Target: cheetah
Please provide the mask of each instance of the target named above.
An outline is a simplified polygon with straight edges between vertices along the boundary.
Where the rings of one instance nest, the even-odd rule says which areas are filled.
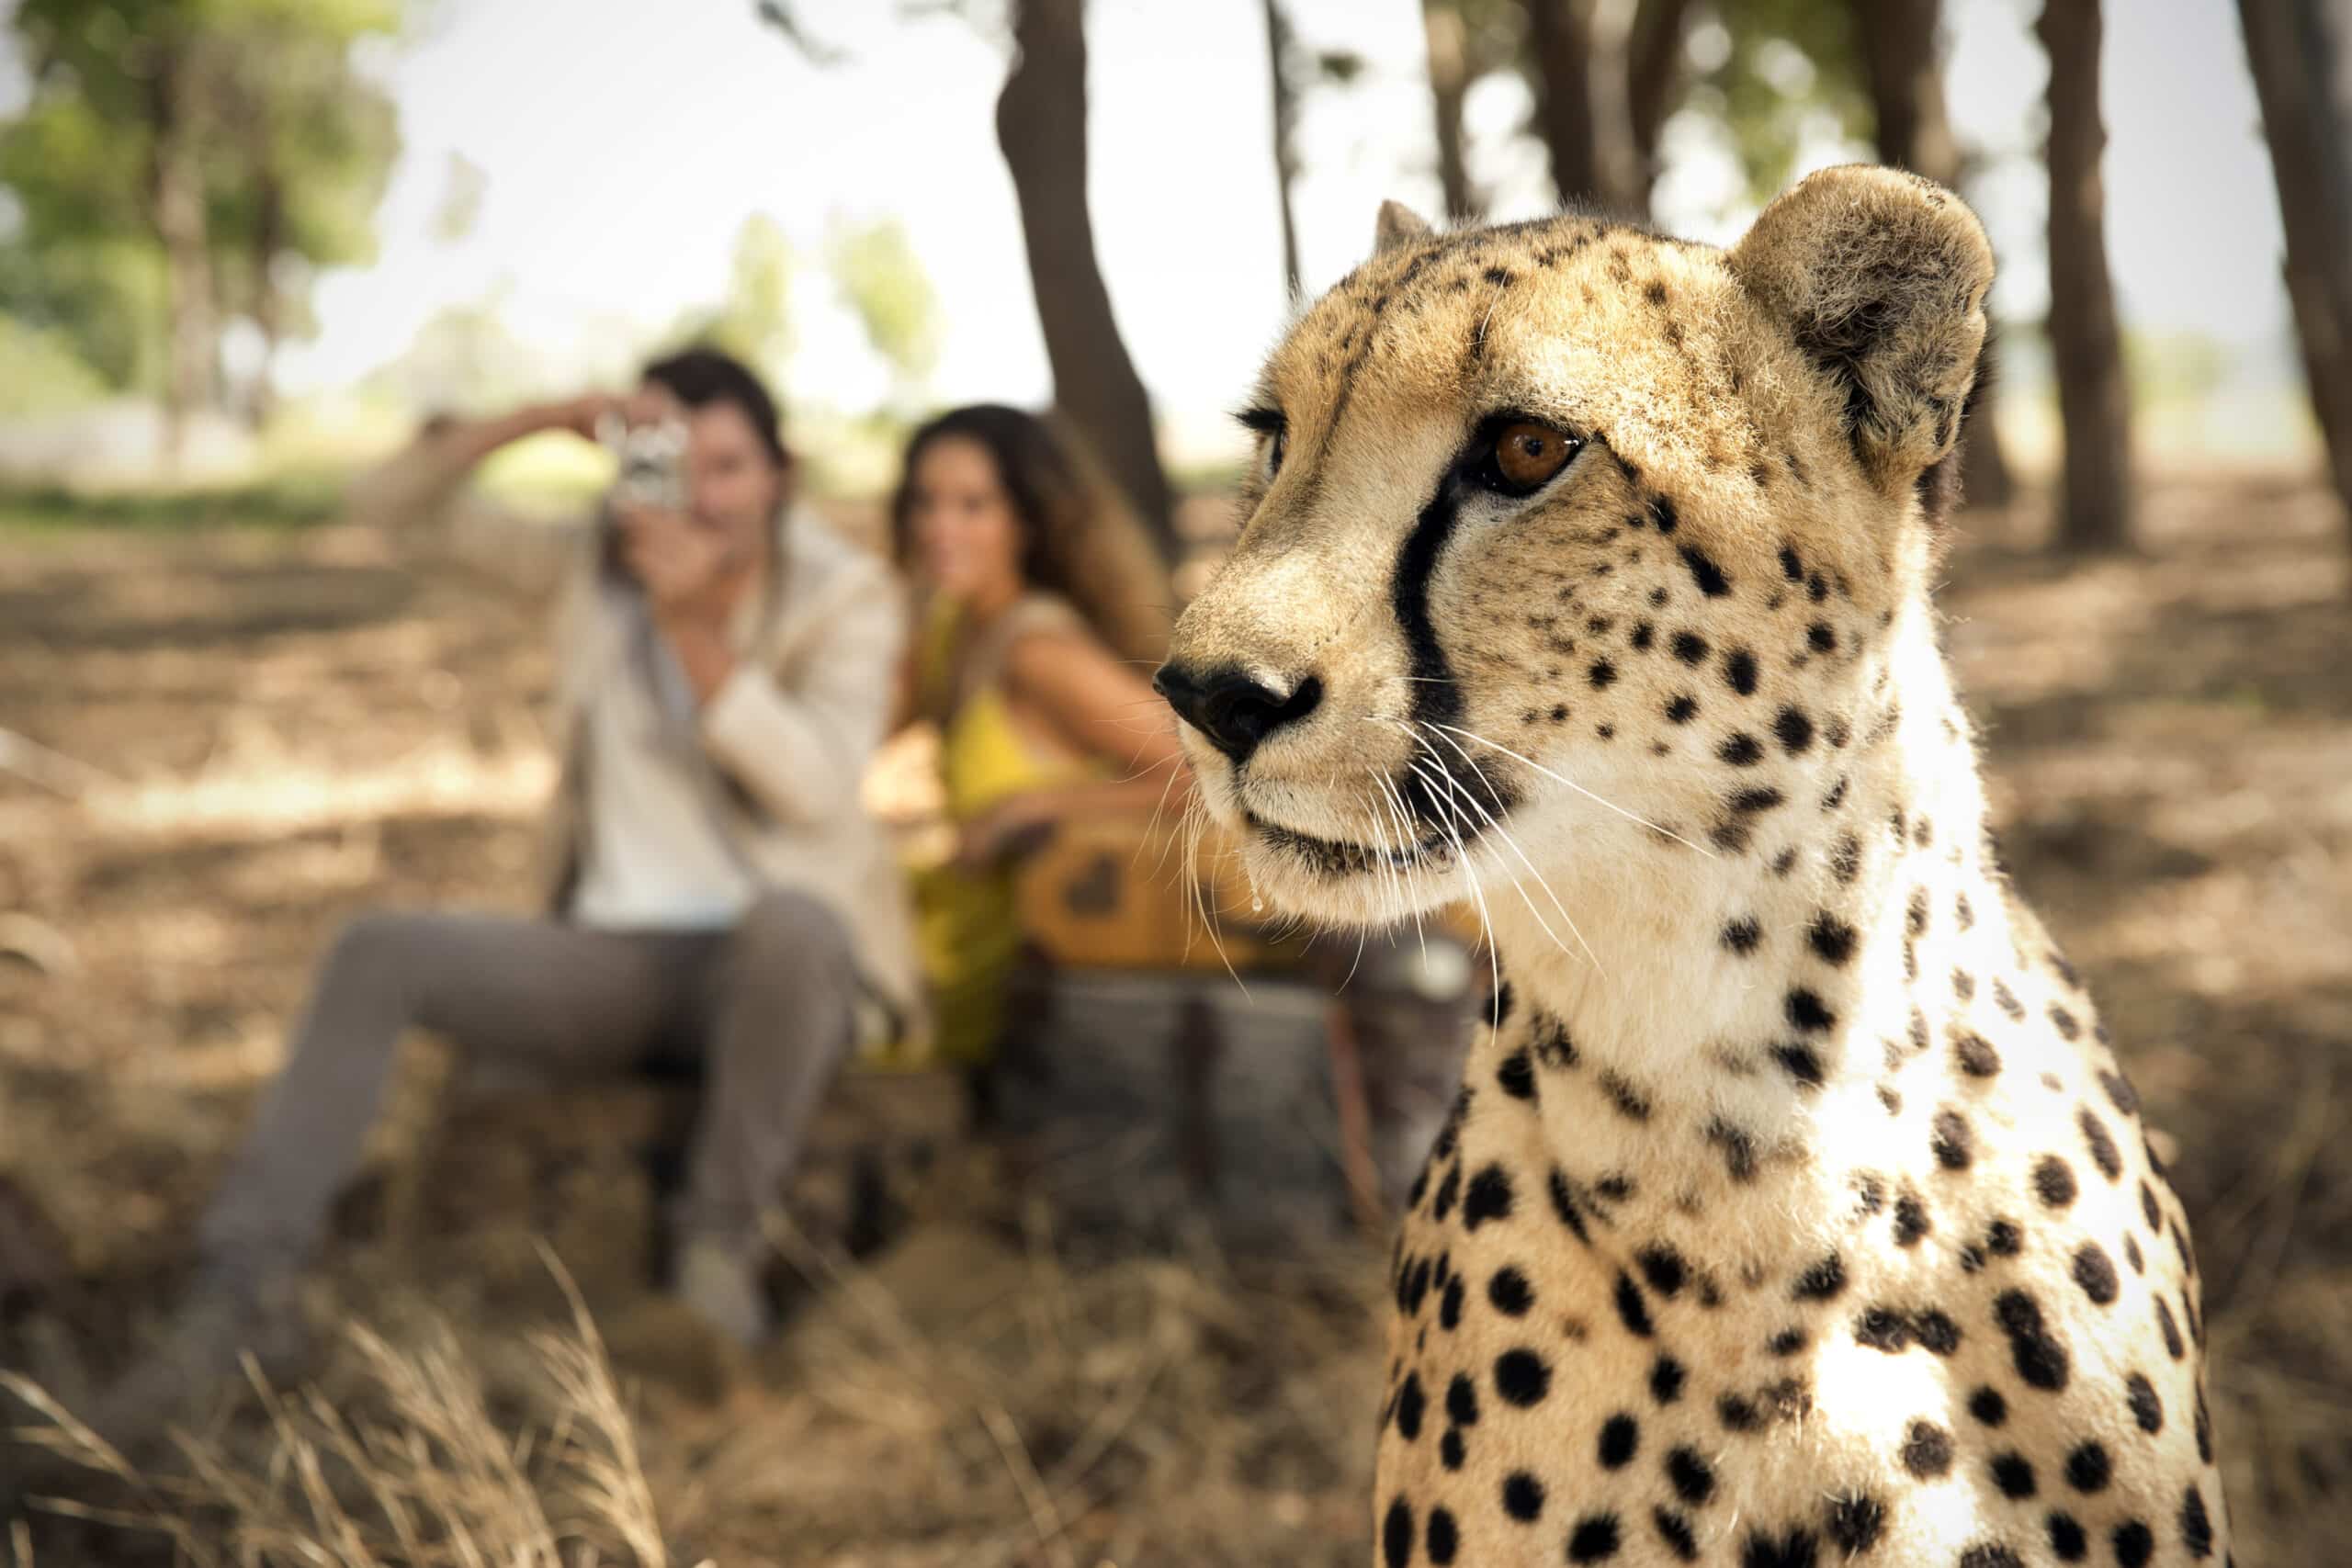
[[[1397,1237],[1371,1527],[1378,1564],[1928,1564],[1962,1568],[2227,1562],[2228,1527],[2204,1394],[2199,1277],[2188,1231],[2091,998],[2004,874],[1928,595],[1952,502],[1956,446],[1982,350],[1993,256],[1975,216],[1951,194],[1910,175],[1857,165],[1806,177],[1726,250],[1574,216],[1442,234],[1389,203],[1371,258],[1303,314],[1268,359],[1242,420],[1258,436],[1236,547],[1181,620],[1157,684],[1177,713],[1202,801],[1276,908],[1339,925],[1388,923],[1466,898],[1490,930],[1498,985]]]

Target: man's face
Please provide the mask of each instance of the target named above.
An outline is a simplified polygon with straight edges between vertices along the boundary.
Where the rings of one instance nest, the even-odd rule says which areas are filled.
[[[789,471],[775,463],[743,411],[732,402],[717,401],[683,412],[688,434],[684,476],[693,522],[723,536],[731,558],[741,561],[762,549],[770,524],[786,495]],[[680,412],[673,400],[668,409]]]

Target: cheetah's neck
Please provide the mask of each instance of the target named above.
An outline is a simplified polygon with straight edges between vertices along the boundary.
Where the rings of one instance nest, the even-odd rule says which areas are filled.
[[[1528,846],[1582,937],[1564,949],[1542,927],[1563,924],[1548,900],[1487,899],[1516,1008],[1511,1029],[1479,1032],[1464,1077],[1476,1094],[1522,1048],[1540,1070],[1544,1134],[1553,1164],[1599,1208],[1703,1215],[1732,1254],[1777,1250],[1850,1210],[1858,1171],[1895,1185],[1933,1168],[1938,1094],[1975,1010],[2018,1006],[1994,975],[2011,966],[2018,933],[1984,831],[1984,799],[1971,743],[1922,603],[1913,604],[1860,674],[1856,711],[1819,716],[1822,738],[1739,778],[1779,790],[1785,803],[1757,817],[1750,843],[1708,856],[1643,829],[1597,819],[1561,838],[1563,855]],[[1953,976],[1973,972],[1979,995],[1957,1001]]]

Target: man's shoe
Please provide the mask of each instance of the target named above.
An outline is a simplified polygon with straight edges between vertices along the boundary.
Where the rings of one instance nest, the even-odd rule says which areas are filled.
[[[223,1269],[205,1269],[199,1274],[157,1342],[130,1366],[85,1414],[86,1424],[106,1441],[125,1453],[157,1444],[171,1427],[194,1425],[209,1414],[231,1387],[243,1383],[243,1358],[250,1353],[267,1376],[282,1376],[299,1365],[307,1345],[296,1300],[296,1277],[289,1271],[260,1275]]]
[[[751,1249],[729,1247],[710,1237],[689,1237],[682,1244],[672,1275],[672,1291],[706,1324],[738,1345],[752,1348],[767,1340],[774,1329],[773,1314],[765,1293],[756,1253]]]

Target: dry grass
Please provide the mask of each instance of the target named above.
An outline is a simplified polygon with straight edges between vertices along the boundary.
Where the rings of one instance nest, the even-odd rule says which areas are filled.
[[[507,1431],[493,1418],[482,1375],[448,1323],[431,1320],[403,1347],[362,1324],[345,1329],[351,1377],[334,1399],[315,1384],[281,1392],[247,1360],[259,1432],[224,1435],[175,1434],[186,1473],[156,1476],[141,1470],[29,1377],[0,1371],[0,1384],[44,1420],[14,1435],[96,1480],[104,1503],[72,1495],[33,1495],[32,1508],[169,1543],[176,1558],[196,1567],[329,1564],[340,1568],[667,1568],[671,1560],[638,1450],[637,1433],[592,1317],[552,1254],[547,1258],[572,1309],[569,1329],[535,1331],[528,1343],[551,1417],[543,1428]],[[14,1546],[19,1568],[32,1568],[31,1530],[18,1519]]]
[[[647,1293],[637,1227],[650,1201],[619,1163],[564,1171],[537,1208],[485,1180],[415,1244],[364,1204],[345,1220],[321,1313],[369,1323],[306,1392],[249,1401],[154,1497],[94,1472],[85,1505],[179,1509],[187,1561],[237,1562],[243,1541],[311,1542],[300,1562],[431,1562],[462,1525],[491,1562],[621,1561],[801,1564],[1361,1562],[1376,1382],[1379,1259],[1348,1248],[1248,1271],[1206,1251],[1081,1264],[985,1164],[950,1175],[938,1211],[865,1268],[797,1245],[813,1286],[781,1346],[746,1366]],[[78,1407],[142,1340],[188,1228],[336,919],[376,902],[503,904],[529,854],[529,791],[543,767],[526,715],[548,674],[530,606],[439,562],[403,572],[368,537],[0,542],[0,723],[123,782],[81,803],[0,779],[0,1168],[53,1220],[62,1283],[0,1309],[0,1359]],[[1942,599],[1963,688],[1986,726],[1995,810],[2016,877],[2091,980],[2175,1165],[2198,1234],[2211,1325],[2213,1410],[2244,1563],[2335,1562],[2352,1527],[2352,713],[2342,529],[2315,489],[2259,475],[2158,487],[2144,558],[2065,565],[2039,551],[2039,514],[1971,518]],[[21,1566],[169,1559],[173,1540],[34,1513],[0,1522],[0,1551]],[[595,1342],[524,1236],[548,1230],[609,1342],[609,1360],[554,1360],[546,1331],[582,1356]],[[415,1168],[430,1106],[412,1074],[373,1156],[378,1170]],[[388,1495],[418,1523],[409,1546],[351,1457],[394,1467]]]

